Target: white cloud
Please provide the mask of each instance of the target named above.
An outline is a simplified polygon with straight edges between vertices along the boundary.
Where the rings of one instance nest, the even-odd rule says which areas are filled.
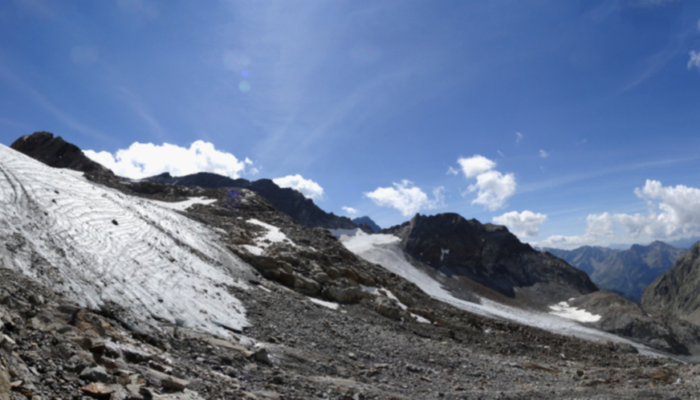
[[[292,188],[302,193],[305,197],[316,200],[319,200],[323,198],[324,192],[323,188],[317,183],[308,179],[304,179],[301,175],[297,174],[298,175],[290,175],[280,178],[273,179],[273,182],[279,186],[285,188]]]
[[[358,210],[351,207],[343,206],[342,209],[347,213],[351,215],[355,215],[359,213],[359,211]]]
[[[515,132],[516,138],[516,144],[518,143],[523,139],[524,135],[519,132]]]
[[[533,237],[539,235],[539,227],[543,222],[547,220],[547,215],[536,213],[526,210],[521,213],[514,211],[506,213],[500,216],[494,217],[493,221],[498,224],[505,225],[515,234],[520,237]]]
[[[694,236],[700,234],[700,189],[680,185],[673,187],[664,187],[659,181],[647,180],[644,187],[635,189],[636,195],[647,202],[649,209],[648,214],[628,214],[620,213],[612,214],[607,212],[600,214],[589,214],[586,220],[586,231],[584,235],[578,236],[553,236],[537,244],[544,247],[569,247],[608,242],[612,240],[616,242],[629,243],[644,241],[673,239]],[[624,236],[617,236],[620,232]]]
[[[408,180],[402,180],[401,183],[393,183],[394,187],[378,188],[374,191],[363,194],[369,198],[376,204],[380,206],[386,206],[394,208],[401,212],[403,216],[410,216],[416,213],[422,209],[433,209],[444,205],[443,187],[439,187],[433,190],[433,197],[432,201],[423,191]]]
[[[696,67],[700,69],[700,51],[692,51],[689,53],[690,57],[690,58],[687,65],[688,69],[691,69],[692,67]]]
[[[510,173],[504,174],[493,169],[498,165],[493,161],[480,155],[475,155],[469,158],[459,158],[458,162],[466,179],[476,178],[476,183],[469,186],[468,192],[473,192],[478,191],[477,197],[472,202],[472,204],[480,204],[493,211],[503,207],[507,199],[515,193],[516,185],[514,174]]]
[[[543,150],[539,150],[539,156],[542,158],[546,158],[549,156],[549,152],[548,154],[547,152]]]
[[[459,171],[451,166],[448,169],[447,174],[450,175],[458,175],[459,173]]]
[[[469,187],[469,192],[478,191],[477,198],[472,201],[472,204],[480,204],[484,206],[489,210],[494,211],[504,206],[506,200],[515,193],[516,185],[514,174],[510,173],[504,175],[497,171],[488,171],[477,176],[477,182]]]
[[[202,141],[196,141],[187,148],[165,143],[161,145],[155,145],[151,143],[134,143],[127,149],[122,149],[113,154],[105,151],[97,152],[90,150],[84,150],[86,156],[110,169],[117,175],[135,179],[147,177],[167,172],[174,176],[179,176],[202,172],[211,172],[237,179],[241,173],[246,173],[246,166],[253,162],[240,161],[232,154],[216,150],[213,144]]]
[[[459,158],[458,161],[464,174],[466,178],[472,178],[478,176],[478,175],[491,170],[497,166],[495,162],[484,157],[480,155],[474,155],[473,157],[467,158]]]

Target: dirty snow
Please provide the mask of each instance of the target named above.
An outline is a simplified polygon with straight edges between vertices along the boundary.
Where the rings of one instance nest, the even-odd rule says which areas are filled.
[[[132,197],[88,181],[79,173],[49,167],[0,144],[0,243],[0,267],[18,270],[63,293],[84,307],[96,309],[111,301],[131,310],[130,322],[142,329],[151,329],[156,326],[152,319],[158,319],[224,335],[228,332],[222,326],[239,330],[248,325],[242,303],[227,291],[226,285],[247,289],[245,282],[252,272],[249,266],[230,253],[211,229],[178,213],[147,200]]]
[[[247,223],[263,227],[266,231],[264,234],[254,239],[256,246],[247,245],[243,245],[244,248],[255,255],[262,255],[264,249],[275,243],[284,243],[293,246],[297,245],[292,241],[277,227],[255,219],[248,219]]]
[[[551,332],[572,336],[588,340],[608,340],[620,343],[628,343],[638,348],[641,354],[656,355],[661,354],[647,347],[605,332],[581,325],[570,319],[546,313],[510,307],[481,297],[481,304],[472,303],[455,297],[426,273],[417,268],[408,261],[400,246],[400,238],[389,234],[374,234],[372,235],[359,235],[353,236],[345,235],[340,238],[341,242],[352,252],[368,261],[381,265],[389,271],[401,276],[414,283],[430,296],[436,299],[466,311],[492,318],[507,320],[547,330]]]
[[[167,202],[152,200],[148,200],[152,203],[172,210],[184,211],[188,208],[196,204],[208,205],[213,203],[217,201],[216,199],[210,199],[202,197],[198,197],[194,198],[191,198],[187,200],[179,202]]]
[[[571,306],[565,300],[555,305],[551,305],[549,309],[552,309],[551,314],[581,322],[596,322],[600,320],[601,316],[590,313],[583,309],[579,309]]]

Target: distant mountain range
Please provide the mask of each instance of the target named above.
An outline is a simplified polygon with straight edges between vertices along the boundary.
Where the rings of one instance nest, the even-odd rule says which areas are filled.
[[[309,227],[320,227],[330,229],[354,229],[359,227],[347,217],[337,216],[332,213],[327,213],[318,207],[312,200],[305,197],[299,191],[288,188],[282,188],[269,179],[262,179],[255,181],[249,181],[245,179],[233,179],[213,173],[203,172],[174,178],[168,173],[146,178],[143,180],[167,185],[196,186],[207,188],[244,188],[252,191],[262,196],[275,208],[293,218],[302,225]]]
[[[373,233],[377,233],[382,229],[368,216],[363,216],[362,217],[354,218],[352,222],[359,226],[362,224],[367,224]]]
[[[595,284],[601,288],[618,293],[634,301],[639,302],[646,287],[661,275],[670,269],[676,261],[685,253],[686,249],[678,248],[660,241],[656,241],[647,246],[633,245],[629,250],[619,250],[602,247],[585,246],[572,250],[550,249],[545,250],[587,273]]]

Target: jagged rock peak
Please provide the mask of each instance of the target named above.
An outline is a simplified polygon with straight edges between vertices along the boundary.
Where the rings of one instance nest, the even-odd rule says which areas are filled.
[[[23,136],[16,140],[10,147],[24,154],[40,161],[52,167],[59,168],[66,168],[84,172],[100,171],[101,172],[108,172],[109,170],[103,166],[91,160],[76,146],[63,140],[60,136],[55,137],[51,132],[39,131],[32,134]]]
[[[410,221],[381,232],[395,234],[401,238],[404,250],[418,260],[446,274],[466,277],[496,291],[511,297],[516,297],[516,289],[523,297],[528,289],[538,292],[527,298],[534,304],[545,304],[596,291],[596,287],[585,273],[573,267],[553,255],[537,251],[528,244],[523,243],[504,226],[487,223],[483,224],[475,219],[468,220],[456,213],[445,213],[432,216],[425,216],[418,214]]]

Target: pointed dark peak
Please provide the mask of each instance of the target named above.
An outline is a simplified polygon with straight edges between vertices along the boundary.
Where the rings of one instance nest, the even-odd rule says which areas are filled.
[[[63,140],[60,136],[56,137],[50,132],[40,131],[29,135],[23,136],[18,139],[9,147],[54,168],[66,168],[83,172],[88,172],[97,171],[112,174],[108,169],[85,156],[81,149],[74,145]]]
[[[353,223],[357,224],[359,228],[362,224],[366,224],[370,229],[371,227],[372,232],[376,233],[381,231],[381,227],[377,224],[368,216],[364,216],[352,219]]]

